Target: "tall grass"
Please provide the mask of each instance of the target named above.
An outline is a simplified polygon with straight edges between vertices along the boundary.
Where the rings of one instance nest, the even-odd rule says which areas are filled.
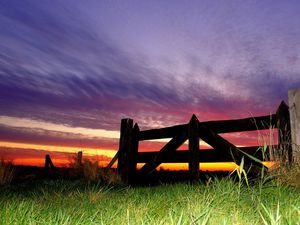
[[[278,165],[270,172],[270,176],[274,177],[278,184],[276,185],[285,185],[293,187],[300,187],[300,158],[298,157],[294,157],[294,161],[292,162],[287,162],[286,156],[287,154],[287,149],[286,145],[284,145],[283,149],[278,149],[279,153],[280,151],[281,153],[278,158],[276,158]],[[293,152],[293,154],[297,154],[297,152]],[[294,146],[296,147],[294,148],[298,147],[299,150],[299,146]],[[288,144],[291,145],[291,143]]]
[[[92,161],[86,158],[82,162],[76,157],[79,155],[75,155],[70,161],[70,162],[69,166],[74,169],[74,173],[73,176],[84,179],[84,180],[88,181],[97,182],[101,182],[105,183],[109,185],[115,185],[122,184],[122,182],[120,177],[115,171],[111,169],[101,168],[98,162],[99,161]]]
[[[12,163],[4,160],[5,159],[1,159],[0,162],[0,185],[6,185],[11,183],[14,176],[14,171],[12,165]]]
[[[298,161],[293,162],[293,164],[289,166],[285,165],[281,166],[276,169],[272,171],[272,174],[275,178],[278,184],[276,185],[285,185],[293,187],[300,187],[300,160],[296,160]]]
[[[101,177],[101,173],[99,163],[98,165],[98,161],[92,161],[88,159],[87,158],[82,161],[82,158],[79,159],[79,154],[74,155],[70,160],[69,166],[75,171],[72,172],[74,172],[73,176],[80,178],[82,178],[87,181],[99,181]]]
[[[208,185],[200,183],[196,184],[178,184],[168,185],[164,184],[156,187],[142,187],[130,188],[118,186],[108,186],[101,183],[88,183],[81,181],[44,181],[28,185],[7,186],[0,191],[0,224],[152,224],[252,224],[300,224],[300,189],[277,186],[272,183],[263,187],[260,196],[257,185],[249,187],[243,182],[240,187],[230,178],[223,179],[212,179]]]
[[[269,169],[269,173],[262,173],[261,182],[262,184],[269,181],[269,180],[274,179],[277,183],[277,185],[285,185],[293,187],[300,187],[300,146],[298,146],[289,139],[288,135],[282,136],[285,134],[279,133],[274,133],[274,128],[269,124],[269,132],[264,134],[258,130],[258,141],[261,146],[259,150],[263,152],[263,160],[276,162],[274,167]],[[293,152],[294,156],[294,162],[288,162],[288,155],[291,145],[295,151]],[[275,143],[275,135],[279,135],[278,139],[283,140],[283,144],[277,147],[274,147]],[[269,152],[267,153],[267,148]]]
[[[86,180],[91,181],[96,181],[100,179],[101,175],[100,171],[100,167],[97,161],[93,162],[87,159],[88,160],[84,160],[84,162],[82,166],[83,168],[83,176]]]

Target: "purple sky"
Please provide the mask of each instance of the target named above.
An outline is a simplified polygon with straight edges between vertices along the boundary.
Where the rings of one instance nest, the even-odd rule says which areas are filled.
[[[288,89],[300,87],[300,1],[129,1],[21,0],[1,0],[0,6],[0,139],[21,141],[46,138],[50,142],[61,141],[63,134],[44,127],[37,129],[28,124],[28,128],[6,123],[7,117],[20,118],[63,125],[67,127],[78,127],[94,129],[118,130],[121,117],[130,117],[139,123],[142,128],[170,125],[187,122],[192,114],[196,113],[200,121],[207,120],[237,118],[268,114],[275,111],[281,100],[286,100]],[[79,137],[76,131],[73,135],[75,141]],[[73,139],[70,135],[65,139]]]

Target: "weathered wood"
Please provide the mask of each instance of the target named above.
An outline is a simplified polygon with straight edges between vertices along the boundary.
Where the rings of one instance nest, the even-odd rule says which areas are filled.
[[[168,138],[172,138],[176,135],[183,130],[186,130],[188,125],[187,124],[183,124],[181,125],[177,125],[170,127],[156,129],[152,129],[148,130],[140,131],[139,136],[139,140],[141,141],[146,140],[159,139]]]
[[[199,130],[198,126],[199,122],[196,116],[197,115],[193,115],[188,125],[188,131],[189,149],[189,153],[188,162],[190,175],[190,179],[191,181],[195,181],[199,179],[199,170],[200,172],[199,163],[199,137],[198,130]]]
[[[298,89],[293,89],[288,91],[288,100],[290,118],[291,130],[292,146],[293,152],[292,154],[293,162],[300,162],[300,88],[296,88]]]
[[[156,154],[152,161],[148,161],[140,170],[142,173],[146,174],[150,174],[162,163],[162,159],[171,155],[170,153],[172,153],[173,154],[179,146],[183,144],[187,139],[188,138],[187,131],[185,130],[183,130],[172,139],[158,152],[156,152]]]
[[[262,169],[267,170],[267,169],[262,163],[258,162],[244,153],[234,145],[213,131],[202,124],[200,122],[199,127],[199,131],[200,138],[213,147],[217,152],[220,156],[224,157],[224,160],[228,160],[230,158],[238,165],[242,164],[241,163],[243,157],[244,159],[244,167],[246,171],[252,174],[258,174],[264,170]]]
[[[224,159],[218,152],[223,150],[216,151],[213,149],[202,149],[198,152],[199,156],[199,161],[200,163],[207,162],[233,162],[232,158]],[[189,154],[189,150],[178,150],[180,151],[176,151],[173,153],[162,157],[162,162],[169,163],[187,163],[189,159],[188,160]],[[239,149],[248,154],[252,155],[256,158],[260,160],[262,160],[269,157],[269,148],[267,148],[266,152],[262,153],[261,147],[257,146],[252,146],[250,147],[243,147],[239,148]],[[153,161],[156,156],[157,156],[157,152],[139,152],[137,155],[136,159],[137,163],[145,163],[151,161]],[[275,148],[275,146],[272,146],[271,149]],[[264,158],[263,156],[264,153]]]
[[[278,137],[279,142],[278,145],[279,160],[280,160],[285,163],[292,163],[293,159],[292,145],[291,138],[291,128],[290,121],[289,108],[287,104],[283,101],[282,101],[276,112],[277,117]]]
[[[275,114],[268,116],[252,117],[243,119],[231,120],[209,121],[199,123],[206,127],[210,129],[216,133],[223,133],[240,132],[258,130],[264,129],[268,129],[273,126],[276,127],[277,125],[276,123],[277,119]]]
[[[117,170],[120,176],[123,183],[128,184],[130,177],[130,173],[131,161],[130,157],[132,156],[131,152],[132,148],[132,138],[133,124],[133,120],[128,118],[126,119],[122,119],[121,122],[119,150],[118,157],[118,161]]]

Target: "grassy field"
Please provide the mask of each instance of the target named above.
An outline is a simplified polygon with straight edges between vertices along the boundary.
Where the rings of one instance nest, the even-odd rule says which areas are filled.
[[[65,181],[61,180],[51,181],[42,181],[31,183],[5,186],[0,188],[0,224],[123,224],[244,224],[300,224],[300,189],[277,184],[273,182],[263,185],[256,184],[250,187],[243,183],[233,181],[227,178],[213,180],[207,183],[162,185],[154,187],[139,187],[131,188],[119,186],[110,187],[100,183],[89,183],[82,181]]]

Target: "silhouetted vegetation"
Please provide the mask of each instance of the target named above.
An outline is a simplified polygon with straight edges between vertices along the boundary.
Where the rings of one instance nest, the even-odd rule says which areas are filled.
[[[1,159],[0,162],[0,186],[3,185],[7,185],[11,183],[14,177],[14,170],[11,162],[6,161],[3,159]]]

